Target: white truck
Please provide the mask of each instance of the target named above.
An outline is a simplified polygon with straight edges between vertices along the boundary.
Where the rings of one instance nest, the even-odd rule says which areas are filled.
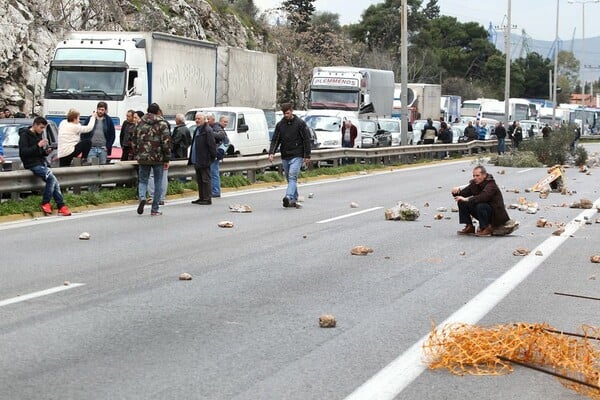
[[[411,83],[407,83],[408,88],[412,90],[414,94],[414,101],[410,106],[416,108],[418,119],[426,119],[430,118],[434,120],[438,120],[440,116],[441,88],[441,85],[437,84]]]
[[[332,66],[330,67],[314,67],[312,77],[308,105],[308,111],[304,117],[308,124],[315,129],[322,148],[341,147],[341,125],[345,119],[351,120],[358,130],[358,136],[355,142],[355,146],[360,146],[361,136],[358,119],[369,117],[389,118],[392,114],[392,107],[394,91],[394,71],[345,66]]]
[[[440,116],[444,118],[445,121],[451,123],[455,121],[456,119],[460,120],[461,114],[461,108],[462,100],[461,96],[455,95],[442,95],[440,102]]]
[[[167,117],[182,113],[193,107],[226,106],[248,106],[260,108],[274,108],[276,99],[277,55],[218,46],[214,43],[155,32],[72,32],[57,44],[50,66],[44,94],[44,116],[58,123],[64,118],[69,108],[76,108],[84,117],[93,111],[100,100],[108,104],[108,112],[117,126],[123,121],[128,109],[145,111],[150,103],[157,102]]]

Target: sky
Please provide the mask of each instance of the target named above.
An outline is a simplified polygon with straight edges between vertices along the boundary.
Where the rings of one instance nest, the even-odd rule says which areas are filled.
[[[522,34],[523,29],[532,39],[553,41],[556,36],[556,16],[557,2],[552,0],[438,0],[441,14],[454,17],[461,22],[476,22],[487,29],[490,23],[494,26],[506,25],[505,17],[508,13],[508,3],[511,2],[511,25],[517,25],[511,33]],[[575,39],[581,39],[583,31],[582,26],[585,22],[585,38],[600,36],[600,0],[569,0],[559,0],[559,38],[563,40],[571,40],[575,29]],[[315,0],[316,11],[326,11],[339,14],[341,25],[359,22],[364,11],[369,5],[383,2],[376,0]],[[254,0],[254,4],[262,10],[281,6],[281,0]],[[583,19],[583,12],[585,8],[585,21]],[[424,5],[428,0],[423,0]],[[600,48],[594,50],[600,52]]]

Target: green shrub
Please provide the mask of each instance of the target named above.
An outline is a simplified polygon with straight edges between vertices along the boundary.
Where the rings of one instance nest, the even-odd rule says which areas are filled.
[[[534,153],[539,162],[546,165],[564,164],[568,158],[570,146],[574,138],[573,130],[566,126],[557,131],[553,131],[548,139],[539,139],[529,140],[522,142],[519,151],[529,151]]]
[[[505,154],[501,156],[496,155],[491,157],[490,160],[495,166],[516,167],[523,168],[542,167],[543,165],[538,159],[534,152],[528,151],[519,151]]]
[[[580,145],[575,148],[575,152],[574,153],[575,159],[574,161],[576,166],[580,166],[585,165],[588,160],[588,155],[587,150],[582,146]]]

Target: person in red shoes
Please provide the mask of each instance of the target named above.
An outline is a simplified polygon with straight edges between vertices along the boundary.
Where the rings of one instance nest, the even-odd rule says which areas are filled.
[[[20,137],[19,142],[19,155],[23,164],[24,168],[31,170],[34,174],[42,179],[45,183],[45,187],[42,196],[42,201],[41,208],[45,215],[52,215],[52,209],[50,201],[53,197],[58,207],[58,215],[70,216],[71,212],[64,202],[59,183],[51,170],[48,166],[46,157],[54,150],[50,146],[47,139],[43,135],[48,121],[42,117],[35,117],[32,127],[22,128],[19,132]]]
[[[495,227],[503,226],[509,219],[505,206],[502,194],[492,175],[488,174],[484,166],[478,165],[473,170],[473,178],[466,187],[453,187],[452,193],[458,205],[459,211],[459,222],[466,226],[457,232],[460,235],[465,235],[476,234],[476,236],[492,236]],[[476,233],[472,218],[479,220],[479,229]]]

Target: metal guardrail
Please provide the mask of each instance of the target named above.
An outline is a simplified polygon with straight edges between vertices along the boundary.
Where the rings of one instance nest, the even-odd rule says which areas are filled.
[[[455,144],[443,144],[389,147],[364,149],[360,148],[343,148],[316,150],[312,152],[311,161],[316,162],[327,161],[336,166],[341,158],[351,158],[364,159],[370,162],[378,162],[391,163],[408,156],[436,154],[443,151],[472,153],[474,149],[493,149],[497,144],[497,140],[489,140]],[[52,168],[62,187],[83,187],[91,185],[123,184],[135,182],[137,178],[137,163],[133,161],[118,162],[114,164],[104,165],[61,167]],[[281,165],[281,159],[278,153],[271,162],[266,155],[225,158],[220,166],[220,172],[245,172],[251,182],[255,180],[256,172],[268,168]],[[44,185],[43,181],[28,170],[14,170],[0,173],[0,193],[17,193],[43,189]],[[194,167],[187,165],[187,160],[179,160],[170,162],[169,171],[169,177],[195,177]]]

